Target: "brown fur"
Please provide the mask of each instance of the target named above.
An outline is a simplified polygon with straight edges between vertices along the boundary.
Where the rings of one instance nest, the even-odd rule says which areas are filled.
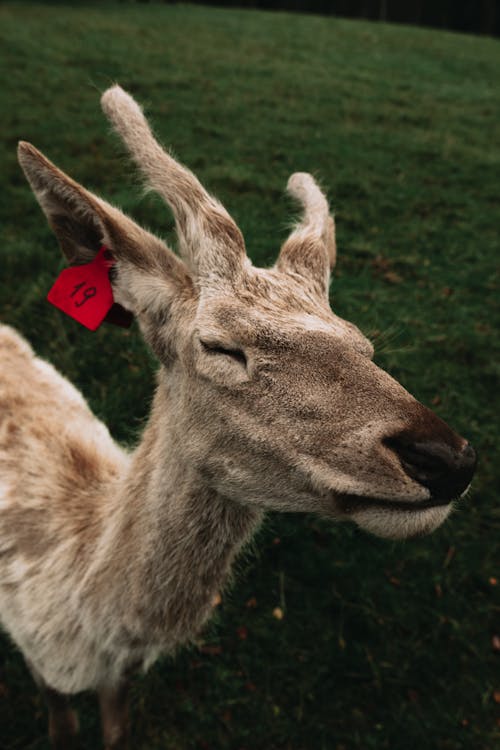
[[[354,325],[334,314],[328,303],[329,271],[336,257],[334,224],[324,195],[309,174],[294,174],[288,189],[303,205],[303,216],[282,249],[274,269],[255,269],[245,254],[242,235],[225,209],[155,141],[139,106],[117,86],[103,95],[103,107],[152,186],[168,200],[176,219],[182,258],[115,208],[78,185],[29,144],[19,144],[19,161],[70,263],[82,263],[93,257],[101,244],[108,245],[116,261],[111,278],[115,300],[135,314],[145,338],[160,361],[158,384],[147,426],[138,447],[129,454],[115,445],[105,427],[93,416],[79,393],[49,365],[36,358],[27,344],[7,326],[0,330],[0,617],[47,694],[54,742],[68,748],[77,726],[62,694],[91,688],[100,692],[104,735],[109,749],[125,746],[127,719],[126,683],[129,673],[193,638],[211,613],[214,601],[227,580],[236,554],[255,530],[266,509],[315,512],[335,520],[350,520],[382,536],[401,538],[432,531],[449,515],[451,504],[420,508],[430,497],[430,491],[410,475],[386,440],[403,434],[409,440],[439,441],[459,452],[466,442],[372,362],[373,346]]]

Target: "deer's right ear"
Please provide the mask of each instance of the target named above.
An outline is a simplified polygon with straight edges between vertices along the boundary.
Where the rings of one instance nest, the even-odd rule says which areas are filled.
[[[172,302],[193,293],[193,285],[185,264],[162,241],[139,226],[120,211],[84,188],[60,170],[30,144],[21,141],[18,148],[19,162],[70,264],[79,264],[91,261],[103,243],[110,249],[116,261],[116,272],[112,283],[116,301],[137,315],[140,323],[150,327],[158,315],[164,319],[167,309]]]

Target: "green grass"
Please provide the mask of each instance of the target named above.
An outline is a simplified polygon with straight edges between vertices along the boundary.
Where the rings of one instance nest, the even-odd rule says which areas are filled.
[[[143,194],[98,108],[99,92],[116,80],[145,103],[159,134],[223,201],[243,229],[252,259],[270,264],[285,235],[290,209],[282,190],[291,171],[304,170],[318,174],[336,208],[340,259],[332,289],[335,309],[374,337],[379,350],[376,360],[478,447],[480,465],[473,492],[446,526],[429,538],[405,543],[385,543],[346,526],[335,527],[311,517],[271,516],[249,552],[240,560],[234,585],[200,643],[157,665],[135,685],[132,746],[138,750],[467,750],[492,750],[499,745],[500,727],[492,691],[500,689],[500,654],[492,652],[492,636],[500,632],[500,589],[489,578],[500,578],[497,429],[499,364],[497,286],[500,148],[500,48],[497,41],[422,30],[303,16],[171,6],[104,5],[82,8],[3,4],[0,9],[1,225],[0,319],[19,328],[43,355],[76,383],[119,440],[132,441],[145,417],[152,392],[154,364],[137,334],[107,327],[92,335],[45,304],[44,297],[62,263],[55,243],[17,165],[14,151],[18,139],[30,140],[78,180],[122,206],[138,220],[170,236],[173,222],[157,197]],[[17,652],[4,637],[1,642],[0,747],[4,750],[46,749],[44,708]],[[78,698],[86,747],[98,748],[98,716],[91,696]],[[286,611],[280,622],[271,615],[277,605]]]

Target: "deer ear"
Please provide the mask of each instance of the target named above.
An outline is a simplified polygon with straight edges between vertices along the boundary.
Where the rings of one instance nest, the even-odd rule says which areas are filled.
[[[79,264],[91,261],[103,243],[110,249],[116,261],[116,270],[112,283],[116,301],[135,313],[146,326],[152,326],[158,316],[165,320],[166,309],[175,300],[186,295],[186,291],[192,292],[192,282],[184,264],[162,241],[139,226],[120,211],[84,188],[60,170],[30,144],[21,141],[18,148],[18,158],[25,174],[70,264]]]
[[[208,193],[191,171],[178,162],[162,148],[154,136],[139,104],[116,84],[103,94],[101,101],[104,112],[124,142],[134,160],[153,189],[162,195],[173,211],[179,240],[179,251],[193,272],[200,280],[206,279],[210,282],[235,279],[248,261],[243,237],[239,229],[224,207]]]
[[[296,273],[302,276],[307,286],[322,297],[328,298],[330,271],[335,266],[336,258],[335,227],[333,218],[330,214],[327,199],[311,175],[307,173],[294,173],[289,180],[286,191],[303,206],[303,217],[282,247],[276,266],[283,271]]]

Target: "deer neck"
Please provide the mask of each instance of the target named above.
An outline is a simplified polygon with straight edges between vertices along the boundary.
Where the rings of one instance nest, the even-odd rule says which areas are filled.
[[[216,596],[224,586],[234,559],[241,547],[252,534],[261,520],[261,512],[222,497],[206,485],[195,468],[189,465],[183,451],[182,436],[177,434],[175,415],[169,407],[168,385],[161,375],[149,420],[141,441],[132,456],[128,472],[112,504],[113,509],[105,547],[106,569],[112,571],[113,585],[119,599],[115,604],[124,612],[132,630],[147,632],[150,639],[175,643],[191,638],[211,613]]]

